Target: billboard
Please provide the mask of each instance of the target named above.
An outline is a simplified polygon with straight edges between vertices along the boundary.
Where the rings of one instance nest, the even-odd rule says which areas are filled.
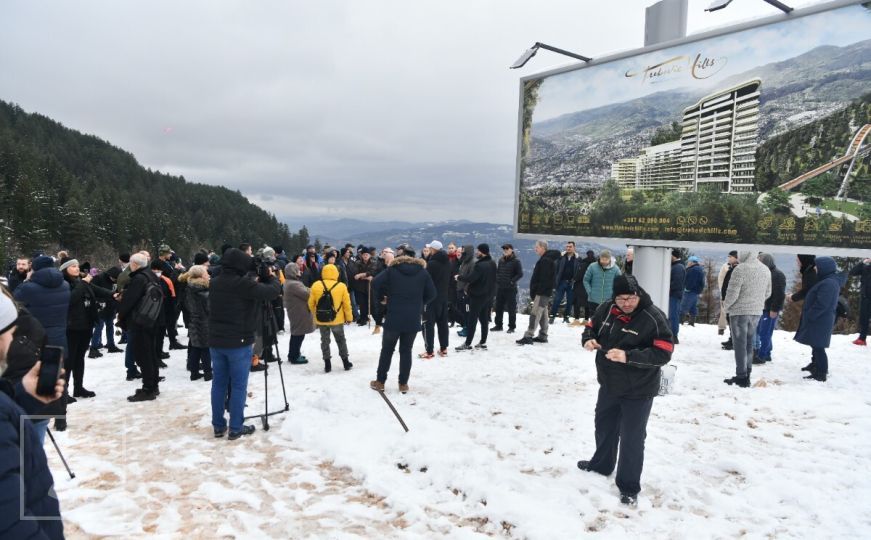
[[[646,245],[746,244],[795,253],[797,246],[840,252],[871,250],[871,3],[840,1],[667,44],[610,57],[596,62],[521,79],[515,224],[519,236],[559,236]]]

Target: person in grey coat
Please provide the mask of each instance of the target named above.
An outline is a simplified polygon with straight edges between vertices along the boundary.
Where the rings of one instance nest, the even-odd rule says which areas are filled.
[[[291,337],[289,346],[288,361],[292,364],[307,364],[307,359],[301,353],[301,346],[306,335],[314,332],[316,328],[313,317],[308,305],[310,290],[302,281],[299,266],[295,263],[290,263],[285,266],[284,301],[285,307],[287,311]]]
[[[732,273],[723,306],[728,315],[736,362],[736,376],[724,380],[725,384],[750,387],[750,377],[757,326],[766,301],[771,295],[772,287],[770,269],[758,260],[758,251],[744,251],[739,253],[739,263]]]

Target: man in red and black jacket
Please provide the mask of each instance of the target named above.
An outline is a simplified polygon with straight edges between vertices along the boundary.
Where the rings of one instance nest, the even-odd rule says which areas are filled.
[[[638,284],[633,276],[621,275],[614,279],[613,292],[614,299],[599,306],[592,318],[587,323],[582,340],[585,349],[596,352],[597,379],[600,385],[595,412],[595,429],[596,451],[590,461],[579,461],[577,465],[581,470],[597,472],[607,476],[617,467],[616,484],[621,494],[621,502],[633,506],[637,504],[644,454],[646,427],[653,401],[659,390],[660,382],[660,368],[669,362],[673,351],[673,340],[667,316],[653,304],[649,296]]]

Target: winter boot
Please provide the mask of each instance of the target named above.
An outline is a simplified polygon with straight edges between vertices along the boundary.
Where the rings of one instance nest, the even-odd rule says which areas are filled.
[[[373,335],[376,335],[381,333],[381,326],[376,324],[372,332]]]
[[[112,345],[107,348],[107,353],[119,353],[124,352],[124,350],[117,347],[118,346]]]
[[[454,348],[456,352],[462,352],[472,350],[473,347],[470,344],[464,343]]]
[[[88,354],[88,358],[99,358],[103,356],[102,354],[97,348],[91,347],[89,350]]]
[[[58,432],[61,432],[66,431],[67,427],[67,423],[66,419],[56,418],[54,422],[54,430]]]
[[[813,362],[812,362],[801,368],[801,371],[813,372],[814,365]]]
[[[409,390],[409,386],[406,384],[399,383],[399,389],[400,393],[405,394],[407,394]]]
[[[352,369],[353,365],[347,358],[342,358],[343,367],[345,371],[348,371]]]
[[[329,359],[324,359],[324,372],[326,373],[330,373],[331,371],[331,360]]]
[[[625,492],[621,492],[620,499],[621,504],[632,507],[637,507],[637,494],[630,494]]]
[[[810,374],[804,377],[804,379],[820,381],[821,382],[826,382],[827,378],[827,374],[822,374],[815,372],[811,372]]]
[[[180,344],[177,340],[173,340],[170,342],[169,349],[172,350],[182,350],[187,349],[187,346]]]
[[[239,431],[230,431],[228,435],[228,440],[236,440],[243,436],[247,436],[253,434],[255,431],[255,426],[251,425],[243,425]]]
[[[376,391],[380,392],[384,392],[385,387],[384,383],[376,380],[374,380],[369,383],[370,388]]]
[[[190,375],[190,380],[193,381],[203,378],[203,374],[199,373],[201,372],[195,371],[197,372],[191,372]]]
[[[494,326],[489,330],[492,332],[499,332],[503,331],[503,328],[504,327],[496,325],[498,326]]]
[[[548,337],[539,335],[533,338],[532,337],[532,341],[536,343],[540,343],[544,344],[548,343]]]
[[[205,371],[203,375],[203,380],[207,382],[211,381],[213,379],[213,375],[212,371]]]
[[[690,315],[689,318],[689,326],[693,327],[695,326],[696,316],[694,315]]]
[[[731,337],[726,341],[721,343],[722,349],[725,350],[733,350],[733,343]]]
[[[92,398],[96,396],[95,393],[83,387],[75,388],[73,395],[76,398]]]
[[[515,342],[519,345],[531,345],[535,343],[535,342],[532,338],[524,336],[524,337],[518,340]]]

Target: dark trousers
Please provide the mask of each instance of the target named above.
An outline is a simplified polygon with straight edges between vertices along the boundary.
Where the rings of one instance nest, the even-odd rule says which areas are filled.
[[[88,330],[67,330],[68,363],[66,378],[68,381],[72,376],[74,392],[83,388],[83,378],[85,366],[85,356],[89,348],[92,335],[92,331]]]
[[[192,373],[197,373],[201,371],[204,373],[212,373],[212,367],[210,353],[210,349],[206,347],[196,347],[189,345],[187,351],[187,370]]]
[[[371,307],[374,322],[377,326],[381,326],[386,315],[387,311],[387,306],[384,304],[377,303],[373,301],[373,305]]]
[[[169,338],[171,343],[175,343],[177,340],[177,322],[179,314],[176,308],[176,304],[175,299],[169,299],[166,304],[165,308],[166,320],[166,334]]]
[[[871,322],[871,297],[862,297],[860,301],[859,328],[859,339],[866,339],[867,337],[869,322]]]
[[[573,303],[573,296],[572,281],[560,281],[554,292],[553,303],[551,311],[551,318],[556,318],[559,313],[559,309],[563,299],[565,296],[566,303],[563,315],[564,319],[568,319],[570,309]]]
[[[305,338],[305,334],[301,335],[291,335],[289,346],[289,351],[288,355],[290,360],[296,360],[300,357],[301,353],[301,346]]]
[[[584,318],[588,318],[592,315],[587,310],[587,297],[583,288],[583,284],[576,284],[575,289],[575,293],[573,296],[573,317],[576,319],[581,319],[581,311],[584,310]],[[578,293],[579,290],[583,292]]]
[[[412,365],[412,350],[413,344],[416,338],[417,332],[398,332],[384,329],[382,336],[382,344],[377,371],[377,380],[383,383],[386,382],[388,373],[390,368],[394,351],[398,341],[399,347],[400,364],[399,377],[399,384],[406,384],[408,382]]]
[[[158,388],[158,365],[156,351],[157,335],[153,329],[147,329],[143,327],[137,327],[129,332],[129,340],[128,348],[132,349],[134,361],[141,371],[143,388],[144,389],[152,392]]]
[[[164,338],[166,337],[167,327],[163,326],[158,326],[155,330],[153,337],[153,346],[155,350],[155,359],[160,360],[163,349]]]
[[[458,289],[457,296],[457,302],[456,306],[457,314],[457,318],[456,322],[465,328],[468,326],[468,318],[469,314],[468,301],[469,297],[462,289]]]
[[[517,291],[517,289],[513,287],[511,288],[503,288],[497,289],[495,304],[495,326],[501,328],[503,324],[503,312],[507,311],[508,315],[508,327],[512,330],[516,328]]]
[[[356,299],[358,305],[359,311],[359,317],[357,320],[358,324],[362,322],[365,324],[368,319],[369,315],[369,302],[368,291],[354,291],[354,295]]]
[[[617,464],[616,484],[621,492],[636,495],[640,490],[640,479],[643,467],[646,427],[654,398],[631,399],[609,395],[604,388],[600,387],[595,412],[595,429],[596,451],[590,462],[591,469],[603,475],[610,475]]]
[[[594,314],[598,308],[600,304],[592,302],[587,301],[586,306],[586,314],[587,318],[591,318]]]
[[[469,297],[467,317],[467,329],[466,344],[471,345],[476,331],[476,325],[479,321],[481,325],[481,343],[486,343],[488,335],[488,330],[489,316],[492,305],[492,299],[488,297]]]
[[[827,375],[828,371],[828,361],[826,349],[822,347],[812,347],[812,369],[811,373],[819,375]]]
[[[426,320],[424,326],[424,336],[426,352],[433,354],[434,350],[435,332],[437,326],[438,332],[438,336],[440,349],[446,349],[449,344],[448,315],[448,304],[444,301],[435,301],[426,306]]]

